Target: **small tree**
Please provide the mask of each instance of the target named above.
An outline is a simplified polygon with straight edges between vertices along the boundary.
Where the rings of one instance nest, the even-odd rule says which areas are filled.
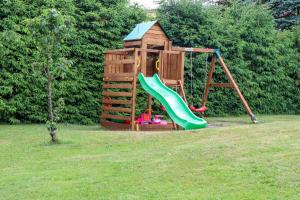
[[[28,32],[32,35],[33,41],[36,47],[36,51],[34,53],[35,60],[38,60],[38,62],[34,62],[34,68],[38,67],[39,71],[43,72],[47,79],[47,90],[48,120],[47,122],[52,142],[55,143],[57,142],[57,130],[56,123],[59,117],[54,113],[53,104],[52,85],[54,80],[58,77],[63,77],[65,73],[69,67],[72,63],[71,61],[65,58],[64,50],[65,48],[64,41],[70,37],[72,32],[73,22],[73,18],[69,16],[63,15],[55,9],[44,9],[41,15],[28,21]],[[59,102],[60,106],[63,103]]]

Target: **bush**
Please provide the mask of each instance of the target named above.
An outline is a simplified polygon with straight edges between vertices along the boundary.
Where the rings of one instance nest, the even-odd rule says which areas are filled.
[[[73,67],[63,80],[58,80],[54,86],[53,96],[56,102],[58,98],[64,98],[65,102],[65,108],[61,115],[61,120],[65,122],[87,124],[99,122],[100,110],[101,89],[103,66],[103,52],[107,49],[118,48],[122,47],[122,38],[133,28],[135,24],[140,22],[146,18],[144,11],[137,7],[129,7],[126,0],[112,0],[108,1],[92,0],[69,0],[65,1],[59,0],[50,1],[44,0],[28,1],[22,0],[0,1],[0,81],[0,121],[8,122],[11,118],[25,122],[45,122],[47,119],[47,95],[45,91],[47,80],[40,74],[34,73],[35,69],[34,47],[32,45],[32,39],[27,33],[24,21],[38,16],[43,9],[50,8],[55,8],[64,14],[69,15],[74,17],[76,22],[75,26],[76,30],[72,38],[65,43],[64,50],[68,58],[74,62]]]

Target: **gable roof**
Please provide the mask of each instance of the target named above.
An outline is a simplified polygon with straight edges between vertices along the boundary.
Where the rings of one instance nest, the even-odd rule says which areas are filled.
[[[137,40],[138,40],[142,39],[146,32],[150,29],[151,29],[154,24],[159,23],[157,20],[155,21],[143,22],[136,25],[132,32],[127,35],[124,39],[124,41]],[[162,27],[161,27],[163,31],[166,35],[169,38],[165,31],[164,31]]]

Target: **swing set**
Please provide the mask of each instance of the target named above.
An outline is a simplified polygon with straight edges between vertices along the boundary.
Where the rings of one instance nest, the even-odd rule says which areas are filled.
[[[204,92],[202,99],[202,105],[200,108],[196,108],[192,105],[189,105],[189,108],[194,112],[202,113],[203,117],[205,112],[208,108],[206,106],[209,92],[211,87],[212,88],[223,88],[234,89],[241,101],[246,110],[247,113],[250,117],[253,123],[257,123],[256,117],[255,116],[252,112],[246,100],[242,94],[230,71],[226,65],[222,57],[221,58],[221,53],[219,49],[214,49],[192,48],[188,48],[174,47],[173,49],[180,51],[189,52],[190,54],[190,68],[191,66],[190,73],[191,80],[190,87],[190,92],[193,97],[193,89],[194,91],[193,84],[193,53],[207,53],[206,56],[205,72],[207,73],[208,69],[208,53],[213,53],[209,69],[207,76]],[[229,81],[230,82],[224,83],[213,83],[213,77],[216,64],[217,60],[218,60]]]
[[[173,88],[177,88],[179,94],[189,107],[191,111],[205,115],[208,96],[211,88],[224,88],[233,89],[237,94],[251,119],[253,123],[256,123],[256,118],[239,88],[223,59],[219,49],[201,48],[191,48],[177,47],[173,46],[170,38],[166,33],[158,21],[151,22],[145,22],[137,25],[131,33],[124,38],[124,49],[109,50],[105,52],[105,59],[103,80],[102,105],[102,111],[101,122],[102,126],[112,129],[123,130],[137,130],[136,102],[137,101],[136,90],[138,86],[138,75],[142,73],[145,78],[152,77],[156,74],[164,85]],[[184,89],[184,73],[185,55],[190,52],[191,97],[194,93],[193,77],[193,54],[198,53],[207,53],[205,67],[207,75],[201,106],[197,108],[193,105],[189,105],[187,101]],[[225,83],[214,83],[213,78],[217,60],[230,82]],[[177,128],[175,122],[163,126],[154,124],[144,124],[139,126],[138,130],[168,130]],[[145,110],[148,115],[152,116],[152,108],[153,100],[150,94],[148,96],[148,106]],[[115,120],[126,121],[126,123],[119,123]],[[211,56],[210,63],[208,61],[208,56]]]

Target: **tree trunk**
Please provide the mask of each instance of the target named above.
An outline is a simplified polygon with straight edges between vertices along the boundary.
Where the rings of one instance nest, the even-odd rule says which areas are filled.
[[[53,124],[54,122],[53,108],[52,99],[52,79],[50,71],[48,65],[46,68],[47,77],[48,81],[47,83],[48,101],[48,118],[50,122],[50,124]],[[54,144],[55,143],[57,142],[56,133],[56,127],[54,127],[50,125],[50,132],[51,140]]]

